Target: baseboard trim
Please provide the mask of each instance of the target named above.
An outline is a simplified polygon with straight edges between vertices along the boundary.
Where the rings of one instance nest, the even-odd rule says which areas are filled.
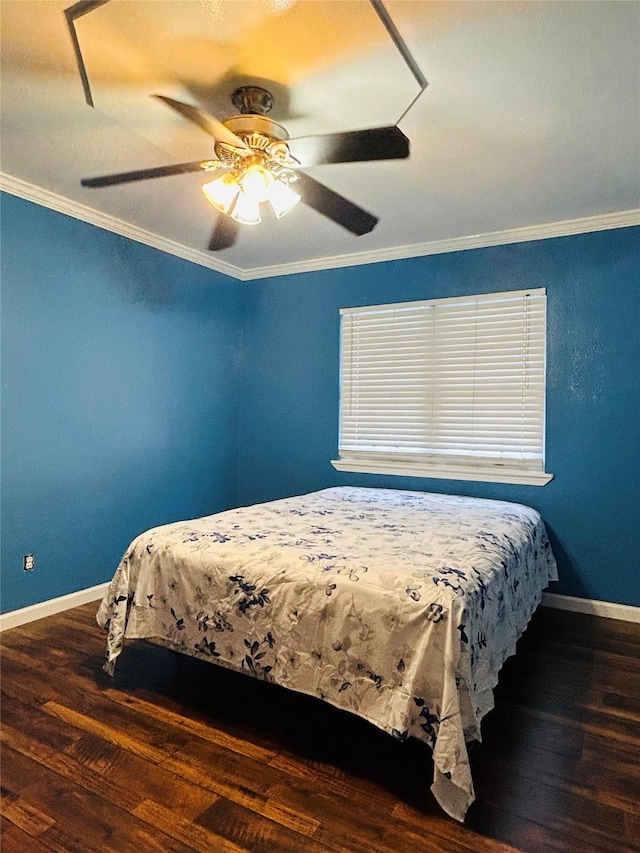
[[[612,618],[636,623],[640,623],[640,607],[631,605],[623,605],[615,603],[575,597],[551,593],[543,593],[542,606],[595,615],[607,618]]]
[[[74,608],[83,604],[102,599],[109,586],[109,581],[101,584],[82,590],[0,615],[0,632],[12,628]]]
[[[108,589],[109,581],[95,586],[40,603],[0,615],[0,631],[19,626],[102,598]],[[550,593],[543,593],[542,606],[578,612],[633,622],[640,623],[640,607]]]

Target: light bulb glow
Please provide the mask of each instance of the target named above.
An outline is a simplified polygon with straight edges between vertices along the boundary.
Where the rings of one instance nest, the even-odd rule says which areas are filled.
[[[239,188],[236,175],[232,173],[228,173],[220,177],[203,185],[202,190],[209,203],[216,209],[225,214],[229,213],[235,199],[239,192]]]
[[[261,222],[261,219],[258,202],[248,195],[242,190],[238,195],[235,205],[231,214],[233,219],[242,224],[257,224]]]
[[[301,196],[280,180],[275,180],[271,186],[268,199],[277,218],[280,219],[292,210],[298,203],[301,199]]]
[[[242,175],[239,182],[242,190],[247,196],[257,203],[265,201],[269,198],[271,188],[273,184],[273,178],[267,169],[257,163],[249,167]]]

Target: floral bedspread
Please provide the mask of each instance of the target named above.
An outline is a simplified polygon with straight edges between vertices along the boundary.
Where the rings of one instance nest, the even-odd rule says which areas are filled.
[[[431,745],[434,761],[433,793],[445,811],[460,821],[475,797],[465,742],[480,739],[480,720],[491,707],[499,670],[525,628],[549,581],[557,577],[554,558],[539,513],[522,505],[482,499],[384,489],[340,487],[158,527],[137,537],[124,555],[97,615],[98,623],[108,631],[106,670],[111,674],[125,637],[161,638],[189,654],[322,699],[361,716],[399,739],[416,737]]]

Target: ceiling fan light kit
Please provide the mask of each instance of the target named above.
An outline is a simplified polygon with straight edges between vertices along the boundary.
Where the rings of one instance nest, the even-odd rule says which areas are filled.
[[[291,156],[285,140],[289,138],[287,131],[281,126],[258,111],[271,109],[273,102],[271,94],[262,88],[245,86],[235,90],[231,97],[233,105],[246,111],[223,122],[224,126],[238,137],[245,147],[230,144],[224,141],[216,142],[215,149],[219,167],[232,170],[201,187],[204,195],[216,210],[231,217],[240,224],[257,224],[262,221],[259,205],[268,201],[277,219],[281,218],[291,211],[302,198],[288,186],[296,180],[295,169],[300,163]]]

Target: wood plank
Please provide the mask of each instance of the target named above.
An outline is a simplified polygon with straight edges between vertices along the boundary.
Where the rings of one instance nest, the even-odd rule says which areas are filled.
[[[418,850],[422,853],[477,853],[478,848],[463,842],[459,835],[456,839],[439,836],[435,838],[430,833],[424,834],[415,831],[411,828],[404,826],[400,827],[394,826],[385,830],[383,838],[384,847],[379,847],[380,851],[389,850],[394,852],[401,851],[411,851]],[[506,845],[498,845],[493,841],[493,852],[500,849],[518,852]]]
[[[626,815],[625,820],[625,841],[632,846],[633,850],[637,850],[640,838],[640,817],[630,815]]]
[[[56,819],[43,812],[40,808],[25,801],[21,795],[4,794],[2,798],[2,813],[6,819],[32,837],[37,837],[56,823]]]
[[[246,738],[236,737],[212,726],[210,722],[205,722],[184,715],[184,707],[181,713],[171,710],[156,703],[149,702],[134,695],[127,695],[118,690],[112,689],[103,690],[103,695],[118,704],[123,705],[144,715],[150,716],[159,722],[176,728],[189,735],[193,735],[216,744],[228,750],[266,762],[277,754],[275,749],[249,743]]]
[[[3,775],[5,779],[20,779],[24,788],[44,768],[80,785],[87,791],[98,795],[115,806],[134,812],[144,798],[155,798],[159,801],[169,801],[173,816],[191,820],[214,802],[218,796],[195,785],[189,785],[157,765],[144,761],[102,740],[87,735],[71,744],[68,750],[62,752],[47,748],[25,734],[4,726],[2,731],[3,745]],[[12,780],[13,790],[20,790]]]
[[[52,774],[52,779],[36,784],[23,793],[28,805],[37,802],[56,821],[38,836],[44,843],[60,853],[101,853],[108,850],[116,850],[121,853],[191,853],[189,847],[173,839],[160,830],[136,819],[125,810],[116,808],[97,795],[90,793],[71,781]]]
[[[285,776],[248,757],[243,762],[211,743],[193,742],[164,762],[163,767],[181,778],[191,781],[217,794],[226,800],[301,834],[309,836],[314,835],[320,821],[301,808],[292,807],[282,800],[294,798],[300,791],[292,790]],[[311,789],[304,789],[302,799],[306,802],[311,793]]]
[[[466,826],[484,837],[501,841],[527,853],[637,853],[637,847],[630,846],[619,838],[612,836],[600,836],[594,839],[584,834],[579,835],[567,834],[540,824],[536,820],[536,815],[532,812],[529,819],[500,808],[483,802],[472,806],[466,821]]]
[[[327,853],[327,848],[317,842],[306,832],[302,835],[293,828],[242,805],[220,798],[217,802],[202,813],[196,820],[197,824],[229,840],[230,842],[254,853],[276,850],[280,853],[298,853],[302,845],[307,853]],[[307,828],[306,824],[300,823],[303,829]],[[314,833],[318,827],[313,826]]]
[[[172,811],[154,802],[145,800],[132,813],[147,823],[160,828],[168,835],[189,845],[189,848],[200,853],[210,853],[214,851],[218,853],[253,853],[253,851],[230,840],[208,828],[200,826],[193,822],[176,817]]]
[[[339,826],[343,845],[347,845],[346,839],[353,837],[356,846],[364,841],[369,845],[382,838],[392,801],[388,797],[386,809],[380,809],[375,790],[370,786],[365,794],[357,795],[353,789],[349,800],[322,787],[302,781],[292,786],[290,777],[270,765],[265,766],[253,761],[240,762],[227,758],[213,745],[192,743],[166,761],[164,766],[183,777],[195,780],[220,794],[224,799],[248,811],[282,824],[298,831],[302,820],[315,829],[314,838],[329,846],[333,844],[334,827]],[[332,829],[327,833],[324,828],[328,816]],[[294,824],[289,817],[293,813],[297,816]],[[359,815],[365,803],[364,815]],[[378,806],[372,810],[372,803]]]
[[[518,775],[535,783],[549,786],[559,791],[577,796],[588,802],[610,806],[622,812],[640,813],[640,782],[622,770],[619,764],[617,768],[606,767],[600,760],[594,763],[585,761],[581,758],[570,760],[557,755],[551,760],[547,751],[530,747],[518,756],[517,769]],[[513,771],[514,767],[513,757],[503,743],[497,744],[485,744],[490,754],[486,760],[496,773]]]
[[[543,719],[537,714],[532,714],[528,709],[504,702],[497,705],[483,721],[482,727],[483,741],[490,749],[494,743],[504,744],[504,749],[510,749],[514,757],[520,752],[532,747],[552,754],[549,760],[554,761],[553,755],[563,756],[567,759],[579,759],[582,754],[585,735],[581,727],[575,725],[573,721],[549,716]]]
[[[11,730],[18,732],[28,731],[31,736],[40,746],[55,750],[62,750],[81,735],[72,726],[53,721],[47,714],[42,712],[42,705],[33,705],[24,703],[5,694],[6,679],[3,679],[2,702],[2,726],[0,730],[0,736],[4,737],[5,733]]]
[[[423,837],[428,834],[449,841],[457,841],[474,853],[520,853],[517,849],[508,844],[485,837],[463,825],[457,824],[442,813],[433,808],[427,817],[424,810],[419,810],[400,802],[396,804],[392,812],[392,818],[400,826],[410,826],[416,835]]]
[[[51,848],[43,844],[42,841],[29,835],[17,826],[13,825],[8,820],[2,824],[0,830],[1,848],[4,853],[51,853]]]
[[[554,723],[578,730],[584,734],[590,734],[594,735],[603,734],[610,740],[627,745],[634,750],[640,743],[640,733],[637,726],[626,720],[621,720],[612,715],[605,712],[586,711],[577,706],[573,709],[562,708],[554,709],[543,706],[547,703],[542,702],[543,707],[538,707],[538,698],[530,700],[528,706],[522,698],[518,696],[518,702],[513,702],[507,699],[503,699],[501,704],[510,712],[534,717],[541,721]]]
[[[129,807],[133,813],[143,800],[159,803],[167,803],[174,817],[191,820],[216,801],[218,795],[195,784],[187,783],[161,766],[144,760],[133,754],[91,735],[85,735],[66,750],[65,758],[82,785],[118,805],[123,806],[130,801],[131,795],[135,792],[135,800]],[[131,787],[135,779],[135,788]]]
[[[94,734],[141,757],[146,758],[158,764],[179,749],[182,744],[176,742],[170,738],[162,738],[159,746],[155,746],[155,735],[156,727],[148,720],[152,732],[145,732],[143,723],[129,734],[123,720],[122,727],[114,726],[110,720],[104,722],[53,701],[48,701],[43,706],[43,710],[52,716],[82,731]],[[133,726],[138,721],[130,720]]]
[[[478,801],[479,805],[488,804],[528,821],[534,821],[538,824],[566,836],[600,842],[600,838],[612,837],[618,839],[624,837],[625,814],[622,810],[600,801],[595,797],[586,798],[579,793],[560,789],[539,780],[533,781],[513,771],[508,771],[501,767],[497,771],[488,763],[477,769],[475,781],[476,789],[481,792]]]
[[[636,780],[640,779],[640,743],[634,744],[627,742],[622,743],[611,739],[599,732],[586,732],[584,736],[581,759],[586,765],[603,766],[617,772],[621,779],[627,779]]]
[[[100,796],[105,800],[129,811],[137,806],[141,798],[138,785],[134,786],[130,778],[127,788],[121,788],[111,783],[109,779],[93,772],[88,772],[84,766],[65,752],[52,749],[38,742],[28,734],[3,725],[1,733],[3,744],[3,756],[10,748],[32,762],[28,775],[29,779],[39,778],[37,771],[46,771],[79,784],[87,790]]]

